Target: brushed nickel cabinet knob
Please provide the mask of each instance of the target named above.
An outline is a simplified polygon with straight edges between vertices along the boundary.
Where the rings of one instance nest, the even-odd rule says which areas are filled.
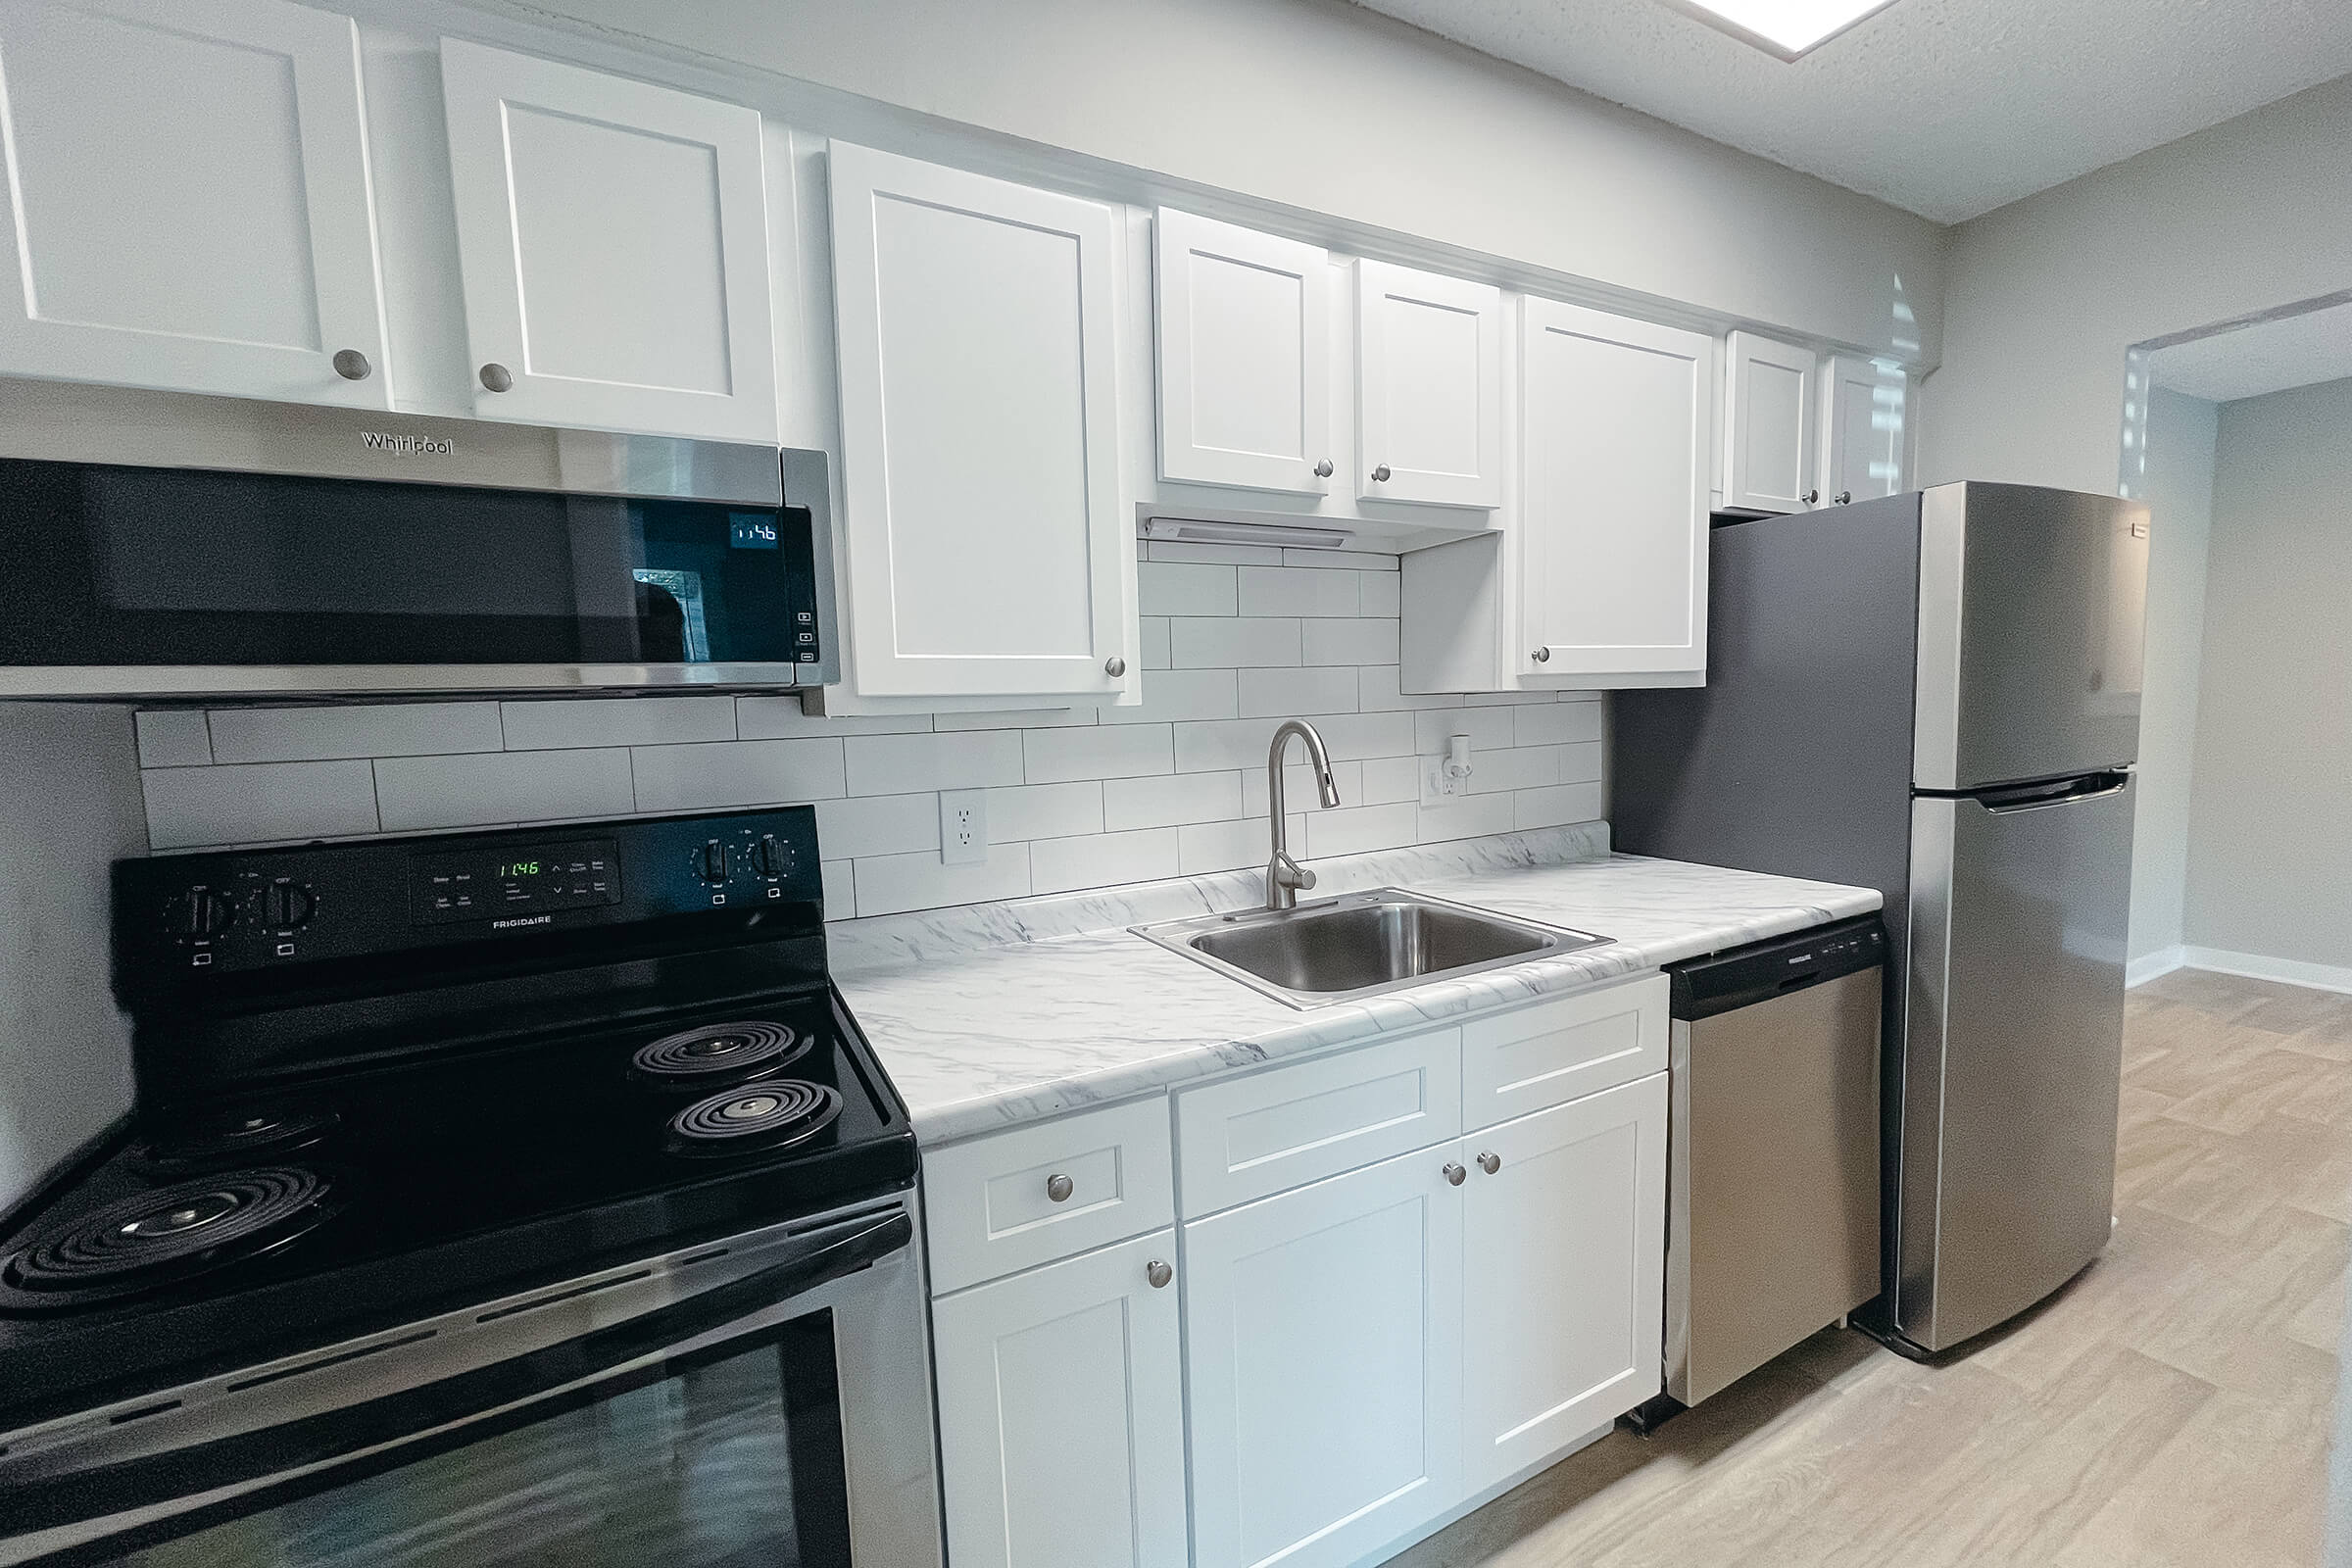
[[[1123,677],[1127,668],[1126,662],[1122,657],[1114,656],[1106,661],[1104,667],[1106,674],[1113,678]]]
[[[1165,1288],[1172,1279],[1172,1268],[1166,1261],[1153,1259],[1146,1263],[1146,1274],[1149,1285],[1155,1290]]]
[[[1047,1196],[1051,1201],[1057,1203],[1065,1201],[1073,1195],[1074,1183],[1066,1174],[1054,1173],[1049,1176],[1046,1185]]]
[[[1477,1161],[1483,1171],[1490,1175],[1497,1173],[1501,1162],[1498,1155],[1491,1152],[1484,1152],[1477,1156]]]
[[[1376,466],[1372,471],[1371,477],[1374,482],[1387,482],[1392,476],[1392,471],[1389,466],[1384,464]]]
[[[1317,478],[1330,478],[1335,470],[1334,465],[1331,460],[1325,459],[1316,464],[1312,471]]]
[[[1540,663],[1547,662],[1550,656],[1548,646],[1543,646],[1533,650],[1530,656],[1533,662]]]
[[[484,364],[479,369],[479,380],[485,389],[495,394],[510,391],[514,383],[512,372],[502,365],[493,362]]]
[[[1458,1163],[1449,1161],[1443,1166],[1442,1173],[1448,1184],[1457,1187],[1463,1184],[1466,1177],[1466,1169]]]
[[[372,365],[362,351],[347,348],[336,352],[330,362],[337,374],[345,379],[355,381],[365,380],[371,374]]]
[[[1811,489],[1804,493],[1801,499],[1808,506],[1817,505],[1820,499],[1820,493],[1818,489]]]
[[[1835,499],[1837,505],[1849,505],[1852,500],[1851,490],[1839,492]]]

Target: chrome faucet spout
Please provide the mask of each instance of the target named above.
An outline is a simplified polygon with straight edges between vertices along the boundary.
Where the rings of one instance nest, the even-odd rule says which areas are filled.
[[[1292,719],[1279,726],[1272,739],[1268,761],[1269,801],[1272,853],[1267,871],[1268,893],[1266,906],[1269,910],[1285,910],[1296,906],[1298,890],[1314,888],[1315,873],[1298,864],[1288,851],[1284,768],[1284,759],[1289,742],[1294,736],[1303,741],[1315,773],[1321,807],[1331,808],[1341,804],[1325,742],[1312,724],[1302,719]]]

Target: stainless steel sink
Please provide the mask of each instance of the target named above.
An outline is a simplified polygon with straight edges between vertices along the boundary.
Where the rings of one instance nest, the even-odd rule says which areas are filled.
[[[1322,1005],[1590,947],[1611,939],[1505,917],[1390,887],[1303,905],[1288,910],[1254,910],[1132,928],[1135,933],[1294,1006]]]

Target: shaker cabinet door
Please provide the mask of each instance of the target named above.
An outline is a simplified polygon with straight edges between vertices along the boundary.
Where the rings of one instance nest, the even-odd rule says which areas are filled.
[[[1336,466],[1347,458],[1336,450],[1331,406],[1330,260],[1320,248],[1162,208],[1156,215],[1155,317],[1157,326],[1160,475],[1167,480],[1310,495],[1327,494]]]
[[[954,1568],[1184,1568],[1188,1565],[1178,1293],[1173,1287],[1174,1234],[1165,1230],[941,1298],[933,1306],[947,1541]]]
[[[1362,498],[1491,509],[1500,504],[1504,393],[1502,293],[1495,287],[1367,260],[1357,263],[1358,495]]]
[[[1728,440],[1725,506],[1731,510],[1786,514],[1809,509],[1819,498],[1814,453],[1818,368],[1815,351],[1740,331],[1729,333],[1726,357]]]
[[[0,9],[0,99],[10,221],[0,226],[9,286],[0,290],[0,373],[367,408],[389,407],[382,293],[371,214],[355,26],[350,18],[272,0],[15,0]]]
[[[1113,334],[1116,220],[1105,205],[835,142],[830,159],[852,684],[861,696],[1117,696],[1134,680],[1134,521],[1120,507]]]
[[[454,39],[442,41],[442,70],[475,409],[482,417],[773,444],[777,421],[760,116],[748,108]]]
[[[1903,488],[1902,465],[1907,383],[1899,367],[1844,356],[1829,359],[1822,396],[1820,487],[1824,503],[1841,505],[1894,494]]]

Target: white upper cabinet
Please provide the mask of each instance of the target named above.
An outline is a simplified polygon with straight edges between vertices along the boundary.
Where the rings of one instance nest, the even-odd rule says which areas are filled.
[[[1713,342],[1705,335],[1549,301],[1528,299],[1523,328],[1522,481],[1518,591],[1520,643],[1513,667],[1520,673],[1612,685],[1704,676]]]
[[[442,42],[442,70],[475,409],[483,416],[531,422],[773,443],[777,424],[760,117],[755,110],[454,39]]]
[[[1313,495],[1325,493],[1341,456],[1334,447],[1330,389],[1330,262],[1324,250],[1300,243],[1161,208],[1156,217],[1155,279],[1161,478],[1170,480]]]
[[[860,696],[1067,696],[1108,701],[1140,677],[1133,672],[1134,520],[1120,506],[1113,335],[1116,217],[1107,206],[836,142],[830,153],[851,684]]]
[[[1741,331],[1729,333],[1726,358],[1727,435],[1725,507],[1730,510],[1787,514],[1807,509],[1819,499],[1815,474],[1818,365],[1815,351]]]
[[[1358,493],[1361,498],[1481,508],[1495,508],[1501,501],[1504,402],[1503,297],[1498,288],[1371,261],[1357,263]]]
[[[350,19],[276,0],[12,0],[0,9],[0,96],[10,220],[0,234],[10,286],[0,292],[0,372],[377,409],[390,403],[381,284],[371,212],[354,23]]]
[[[1903,488],[1902,463],[1904,438],[1906,380],[1900,367],[1847,356],[1830,358],[1822,391],[1820,489],[1826,502],[1840,505],[1893,494]]]

